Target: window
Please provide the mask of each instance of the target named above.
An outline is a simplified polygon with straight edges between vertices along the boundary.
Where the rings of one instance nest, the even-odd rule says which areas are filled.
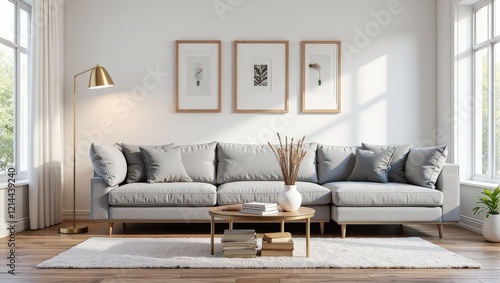
[[[27,178],[28,162],[28,103],[29,65],[31,30],[31,7],[20,0],[0,0],[0,183],[7,181],[6,171],[12,166],[17,170],[18,178]]]

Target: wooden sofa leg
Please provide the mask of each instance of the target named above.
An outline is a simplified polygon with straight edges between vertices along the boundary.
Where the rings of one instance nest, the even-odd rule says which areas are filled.
[[[437,224],[439,234],[439,238],[443,238],[443,231],[444,225],[442,224]]]
[[[319,223],[320,225],[320,231],[321,235],[324,235],[324,232],[325,222],[321,222]]]
[[[342,238],[345,238],[346,234],[346,224],[341,224],[341,234]]]
[[[109,222],[108,225],[108,233],[110,237],[112,235],[113,227],[113,222]]]

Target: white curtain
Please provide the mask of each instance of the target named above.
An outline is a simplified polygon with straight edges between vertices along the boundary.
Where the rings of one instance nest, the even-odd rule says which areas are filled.
[[[63,147],[63,46],[64,0],[33,0],[32,13],[32,85],[30,103],[31,122],[29,184],[29,205],[30,229],[41,229],[62,222],[62,178]]]

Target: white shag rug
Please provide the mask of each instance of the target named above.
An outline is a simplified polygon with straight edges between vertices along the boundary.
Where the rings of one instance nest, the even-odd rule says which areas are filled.
[[[107,238],[93,237],[58,255],[39,264],[37,268],[434,268],[481,268],[478,263],[417,237],[407,238],[310,238],[310,258],[305,257],[305,238],[294,238],[294,257],[222,258],[222,249],[219,238],[215,239],[215,255],[210,255],[210,238]],[[259,248],[262,243],[259,238]]]

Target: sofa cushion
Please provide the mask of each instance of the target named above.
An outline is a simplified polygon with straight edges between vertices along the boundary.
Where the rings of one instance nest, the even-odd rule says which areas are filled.
[[[216,183],[216,142],[211,142],[211,143],[192,145],[183,145],[179,146],[181,151],[182,162],[186,171],[191,178],[196,182],[204,182],[214,184]]]
[[[447,146],[437,146],[435,147],[428,147],[412,148],[408,156],[406,163],[405,175],[409,183],[420,186],[435,189],[435,184],[446,161],[447,155]]]
[[[139,147],[144,160],[146,167],[147,181],[150,183],[177,182],[191,182],[192,180],[187,173],[183,165],[181,158],[181,151],[179,147],[170,148],[165,151],[162,150],[144,147]]]
[[[390,163],[395,150],[394,148],[384,150],[376,151],[358,149],[356,155],[356,161],[355,166],[351,174],[348,179],[348,181],[364,181],[384,183],[388,183],[388,172],[390,168]]]
[[[392,206],[396,206],[435,207],[443,205],[443,195],[441,191],[435,190],[430,190],[426,188],[409,184],[397,183],[391,183],[353,182],[347,182],[334,182],[322,185],[332,190],[332,203],[337,206],[354,206],[358,207],[373,206],[377,207]]]
[[[389,182],[407,183],[407,180],[405,176],[405,166],[407,157],[410,150],[412,146],[410,144],[394,145],[373,145],[365,143],[362,143],[362,148],[368,150],[376,151],[389,149],[394,147],[395,151],[390,164],[391,167],[388,173],[388,178]]]
[[[282,181],[242,181],[238,182],[231,182],[220,185],[217,190],[218,198],[218,205],[237,204],[251,202],[256,202],[277,203],[279,193],[283,190],[284,185]],[[302,205],[323,205],[331,203],[331,194],[330,190],[317,184],[306,182],[296,182],[297,190],[302,194]]]
[[[169,148],[173,147],[173,144],[159,145],[138,145],[122,143],[121,145],[127,162],[127,172],[126,183],[143,182],[147,182],[146,170],[143,158],[139,148],[141,147],[145,147],[165,150]]]
[[[318,173],[319,184],[337,181],[346,181],[355,166],[356,156],[356,150],[360,147],[354,146],[338,146],[324,145],[320,144],[317,151]]]
[[[115,186],[121,183],[125,180],[127,170],[127,166],[125,158],[123,154],[119,145],[108,146],[91,144],[89,151],[89,153],[94,170],[97,174],[104,178],[104,181],[110,186]]]
[[[279,166],[279,162],[273,152],[269,145],[231,144],[233,143],[218,143],[218,148],[217,183],[222,184],[229,182],[240,181],[279,181],[283,180],[282,174]],[[297,181],[317,182],[316,163],[316,153],[317,143],[308,143],[302,146],[308,151],[300,166],[297,178]]]
[[[111,206],[142,206],[161,207],[184,206],[212,206],[216,204],[217,195],[215,186],[211,184],[195,182],[186,183],[185,181],[178,183],[159,183],[155,184],[145,183],[137,183],[125,184],[110,191],[108,201]]]

